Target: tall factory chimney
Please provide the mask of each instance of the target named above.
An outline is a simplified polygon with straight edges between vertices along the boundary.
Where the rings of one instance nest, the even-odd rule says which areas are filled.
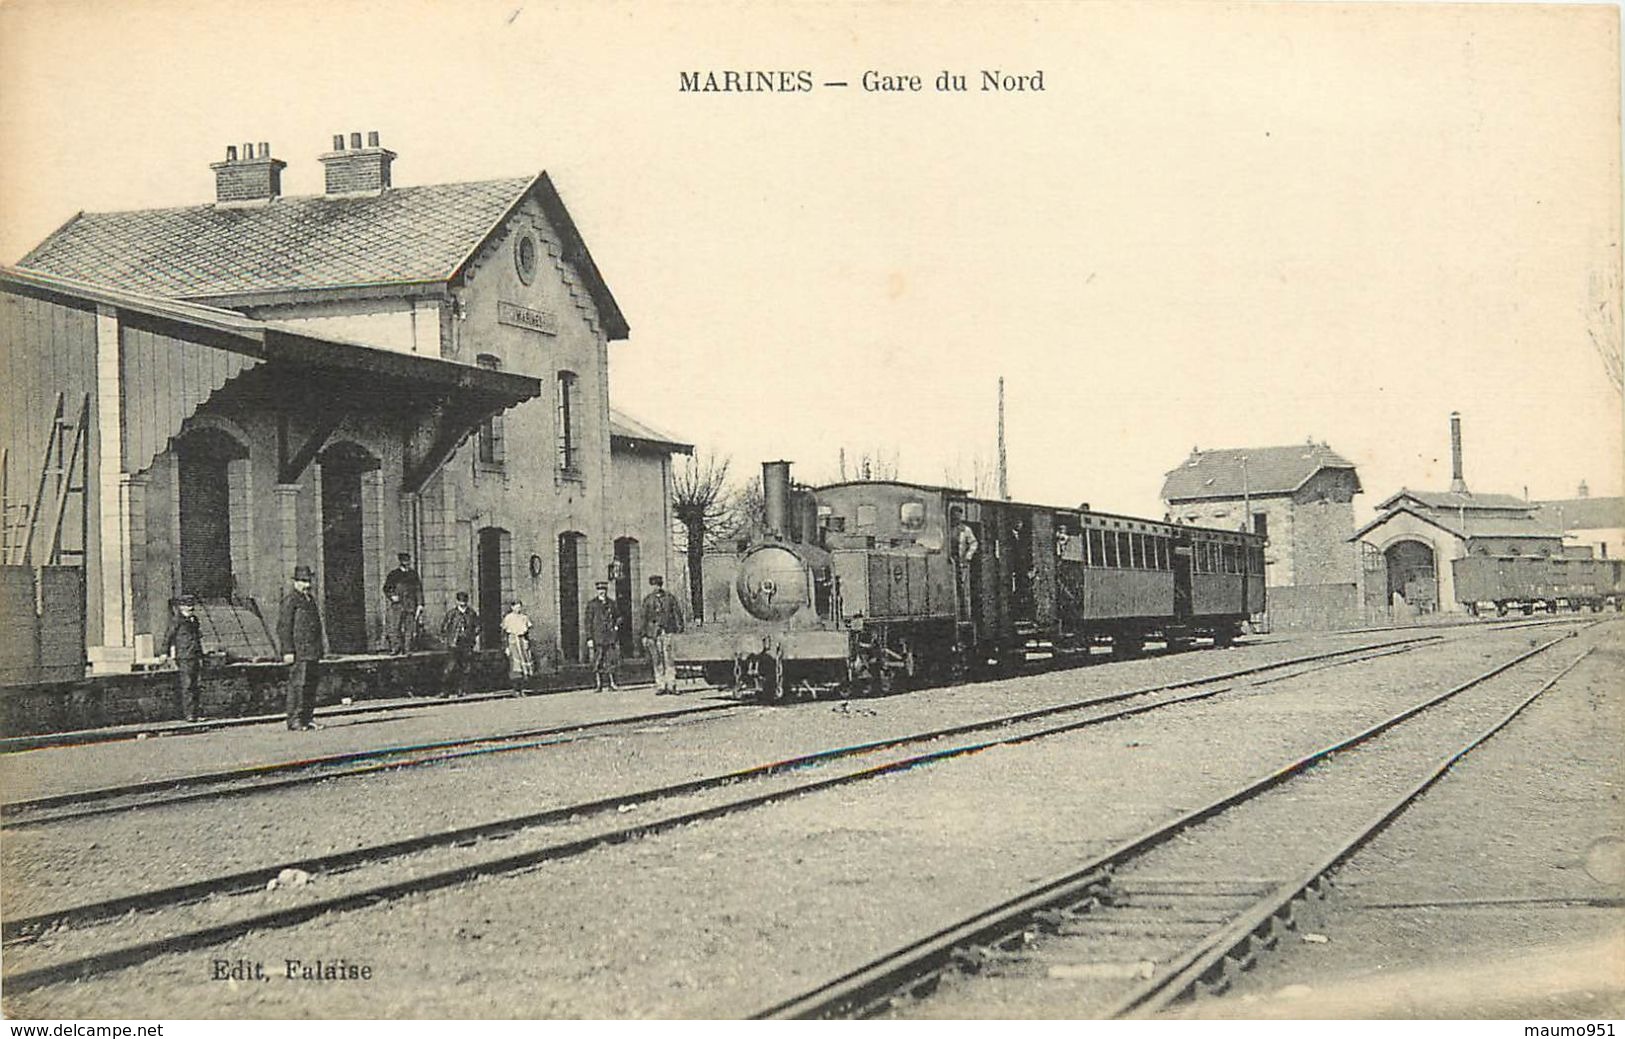
[[[762,463],[762,476],[764,499],[765,522],[768,532],[782,538],[788,534],[788,515],[790,491],[790,462],[782,460]]]
[[[1463,494],[1470,494],[1464,480],[1462,456],[1461,424],[1459,412],[1451,412],[1450,418],[1452,465],[1452,480],[1449,488],[1452,493]]]

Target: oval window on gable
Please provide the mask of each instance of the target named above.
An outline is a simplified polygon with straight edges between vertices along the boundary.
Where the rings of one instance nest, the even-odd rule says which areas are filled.
[[[522,282],[528,285],[532,283],[536,274],[537,260],[537,249],[535,239],[529,234],[522,234],[516,240],[514,253],[517,272]]]

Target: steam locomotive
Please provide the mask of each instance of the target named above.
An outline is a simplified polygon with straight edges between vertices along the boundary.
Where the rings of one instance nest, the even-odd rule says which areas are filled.
[[[1613,559],[1531,556],[1465,556],[1452,562],[1456,597],[1473,616],[1492,607],[1499,616],[1516,609],[1527,615],[1537,610],[1554,613],[1562,606],[1574,611],[1587,607],[1595,613],[1609,606],[1619,612],[1625,605],[1625,561]]]
[[[671,637],[672,658],[681,671],[771,700],[836,691],[881,693],[921,679],[940,680],[975,671],[1008,669],[1034,658],[1086,656],[1093,646],[1109,644],[1115,657],[1136,656],[1151,639],[1178,650],[1203,637],[1228,646],[1246,621],[1264,609],[1263,538],[1252,534],[1178,525],[1076,508],[1044,506],[975,497],[960,489],[894,481],[856,481],[814,488],[792,487],[789,462],[764,462],[765,530],[732,552],[710,552],[702,559],[703,611],[688,631]]]

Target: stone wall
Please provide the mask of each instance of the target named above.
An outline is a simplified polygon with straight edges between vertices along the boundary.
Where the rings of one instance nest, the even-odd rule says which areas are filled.
[[[165,671],[96,675],[72,681],[0,688],[0,738],[124,725],[176,720],[175,672]],[[317,706],[336,704],[345,698],[365,700],[438,693],[444,653],[417,653],[402,657],[374,657],[330,661],[323,664]],[[226,718],[283,713],[288,665],[277,663],[245,663],[205,669],[202,707],[206,717]],[[501,688],[507,684],[505,659],[500,652],[481,652],[477,663],[474,686],[478,690]]]

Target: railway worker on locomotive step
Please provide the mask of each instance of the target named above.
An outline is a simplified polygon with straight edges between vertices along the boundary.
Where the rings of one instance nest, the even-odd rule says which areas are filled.
[[[644,644],[650,655],[657,695],[673,695],[677,693],[675,668],[670,656],[667,639],[668,635],[682,632],[684,625],[680,604],[674,595],[665,590],[662,577],[657,575],[648,578],[653,589],[644,599],[642,605]]]
[[[618,639],[619,619],[607,596],[608,582],[596,582],[595,596],[586,606],[584,619],[587,644],[594,673],[595,691],[601,691],[606,684],[611,691],[619,691],[613,674],[618,655]]]
[[[196,598],[190,595],[183,595],[176,600],[178,613],[172,614],[164,639],[163,646],[176,666],[176,696],[178,713],[188,721],[196,721],[200,718],[201,676],[204,657],[200,623],[196,615]]]
[[[325,650],[322,622],[318,606],[311,592],[313,574],[309,566],[300,565],[295,568],[292,579],[293,589],[282,598],[277,635],[286,661],[291,664],[287,689],[287,728],[291,731],[308,731],[322,727],[312,722],[319,676],[318,663]]]

